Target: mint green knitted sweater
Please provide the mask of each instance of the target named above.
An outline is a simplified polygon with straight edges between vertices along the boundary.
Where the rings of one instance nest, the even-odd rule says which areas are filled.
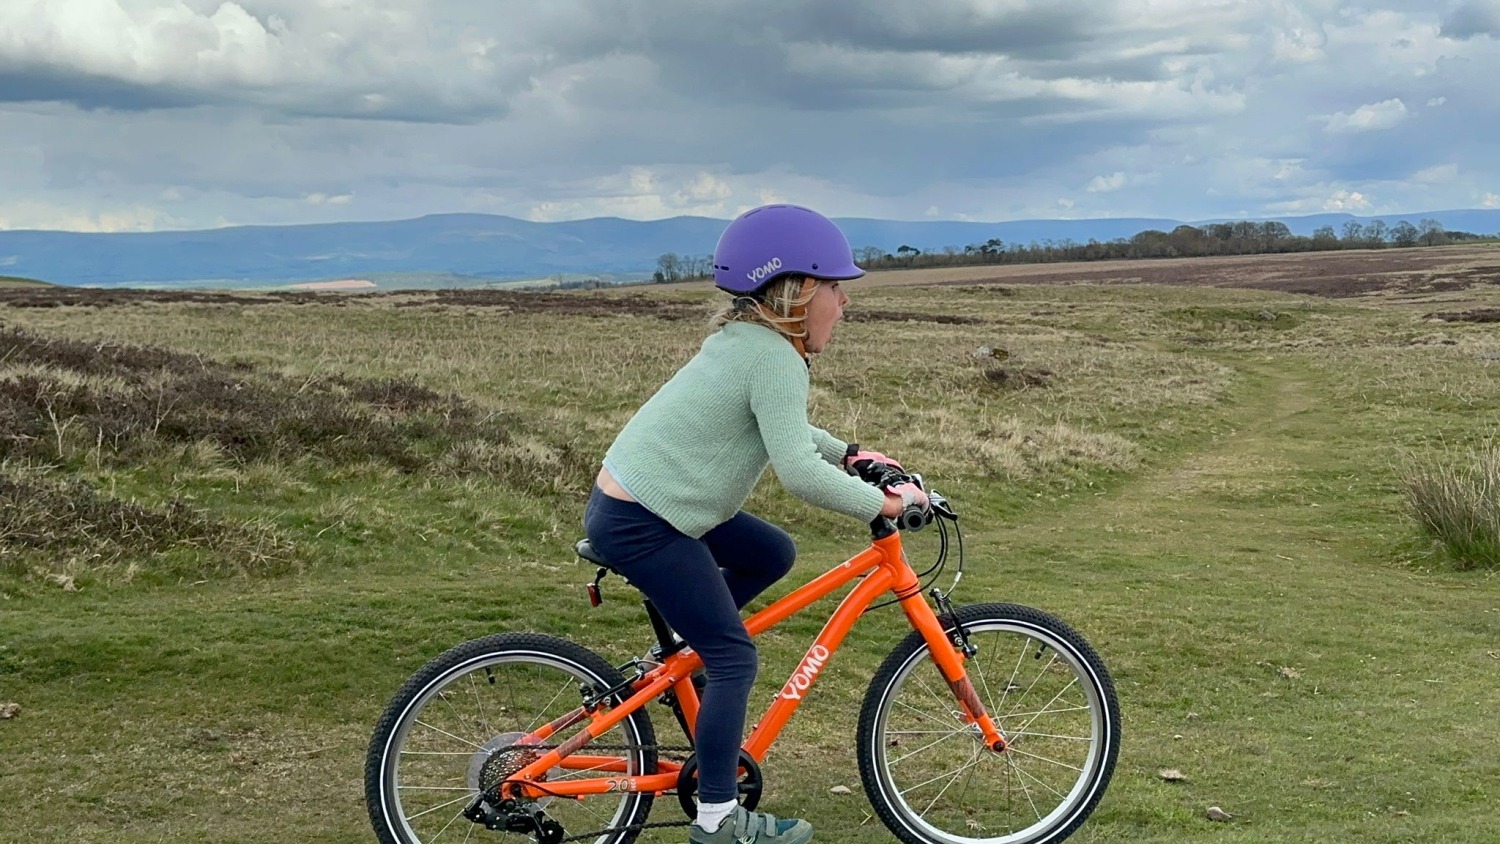
[[[696,538],[736,515],[769,463],[784,488],[807,502],[869,521],[877,517],[885,499],[882,492],[839,469],[847,444],[807,421],[808,368],[786,337],[765,326],[734,321],[708,337],[697,354],[651,397],[624,427],[604,457],[604,466],[637,501],[685,534]]]

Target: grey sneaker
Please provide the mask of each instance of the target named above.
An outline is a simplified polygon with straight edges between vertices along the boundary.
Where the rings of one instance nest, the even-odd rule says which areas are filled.
[[[798,819],[779,819],[769,814],[749,811],[737,806],[714,833],[708,833],[695,823],[690,825],[689,844],[804,844],[812,839],[814,829],[807,821]]]

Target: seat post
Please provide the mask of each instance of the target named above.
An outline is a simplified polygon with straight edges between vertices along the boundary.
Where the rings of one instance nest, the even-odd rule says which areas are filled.
[[[673,633],[670,627],[649,598],[643,598],[643,603],[654,632],[658,640],[662,658],[672,655],[682,649],[684,645]]]

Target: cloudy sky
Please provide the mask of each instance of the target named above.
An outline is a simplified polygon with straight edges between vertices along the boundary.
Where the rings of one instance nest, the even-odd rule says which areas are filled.
[[[798,201],[835,216],[983,220],[1149,216],[1194,219],[1345,211],[1365,215],[1500,205],[1500,0],[874,0],[865,3],[758,0],[0,0],[0,229],[138,230],[405,218],[440,212],[488,212],[544,221],[600,216],[652,219],[685,214],[725,217],[767,200]]]

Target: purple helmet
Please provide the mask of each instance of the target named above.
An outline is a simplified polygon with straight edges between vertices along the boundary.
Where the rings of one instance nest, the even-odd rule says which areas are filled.
[[[789,204],[774,204],[754,208],[740,215],[729,224],[718,241],[713,258],[715,283],[720,289],[737,294],[752,294],[782,275],[795,273],[825,280],[845,280],[857,278],[865,274],[854,262],[848,241],[835,224],[822,214],[805,207]]]

